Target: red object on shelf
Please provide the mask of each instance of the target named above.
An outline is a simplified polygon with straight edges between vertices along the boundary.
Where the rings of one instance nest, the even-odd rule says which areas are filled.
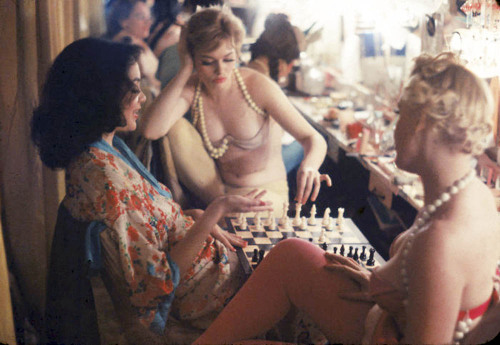
[[[353,122],[355,123],[348,124],[346,127],[348,138],[351,139],[358,138],[360,133],[362,132],[363,126],[360,122]]]

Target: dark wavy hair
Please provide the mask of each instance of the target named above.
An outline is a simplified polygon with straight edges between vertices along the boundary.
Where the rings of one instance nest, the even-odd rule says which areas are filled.
[[[268,59],[268,65],[271,78],[276,81],[278,80],[278,73],[279,59],[282,59],[289,63],[296,59],[300,56],[300,51],[299,46],[293,27],[285,14],[280,13],[276,14],[271,14],[266,18],[264,30],[255,43],[250,46],[251,56],[251,61],[261,56],[266,56]]]
[[[31,125],[31,137],[38,149],[42,161],[48,167],[54,169],[67,167],[71,160],[86,150],[90,144],[100,139],[104,133],[108,133],[125,124],[122,110],[126,95],[134,86],[128,75],[129,68],[137,61],[141,51],[141,47],[94,38],[85,38],[71,43],[58,55],[49,71],[41,94],[39,106],[34,110]]]
[[[115,0],[108,3],[108,7],[106,10],[106,32],[103,38],[111,39],[119,33],[122,29],[121,22],[126,19],[130,17],[136,3],[141,2],[145,2],[145,0]]]

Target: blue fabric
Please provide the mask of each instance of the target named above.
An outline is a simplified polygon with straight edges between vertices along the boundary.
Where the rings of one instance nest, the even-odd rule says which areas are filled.
[[[94,147],[114,155],[120,158],[142,175],[156,190],[160,194],[168,198],[172,198],[172,194],[168,192],[161,188],[160,184],[158,181],[139,160],[136,156],[120,138],[115,135],[113,139],[113,144],[114,148],[109,145],[106,141],[102,139],[90,145],[92,147]],[[119,152],[116,151],[115,148],[119,150]]]
[[[138,159],[135,155],[121,139],[114,135],[113,145],[118,151],[109,145],[106,141],[102,139],[90,145],[120,158],[132,168],[139,172],[161,195],[168,198],[173,198],[170,193],[161,188],[160,184],[157,180]],[[94,275],[102,268],[100,234],[106,227],[102,222],[94,221],[87,227],[85,235],[85,258],[90,265],[89,270],[89,274]],[[169,310],[174,298],[176,287],[178,286],[180,279],[179,269],[176,263],[171,259],[167,252],[167,257],[172,274],[173,291],[158,303],[155,317],[150,327],[152,331],[159,334],[163,334],[167,319]]]
[[[298,141],[294,141],[287,145],[282,145],[282,155],[286,170],[287,175],[291,171],[298,167],[302,161],[304,156],[304,151],[302,146]]]
[[[158,310],[152,323],[150,329],[154,332],[158,334],[163,334],[164,330],[168,316],[169,310],[175,296],[175,290],[179,283],[180,279],[180,275],[178,266],[175,263],[170,257],[170,256],[167,252],[167,259],[169,263],[172,273],[172,277],[171,277],[174,288],[173,292],[163,298],[165,299],[159,303],[157,307]]]

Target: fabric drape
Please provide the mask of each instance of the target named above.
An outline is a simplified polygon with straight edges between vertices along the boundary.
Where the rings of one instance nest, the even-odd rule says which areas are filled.
[[[53,60],[64,47],[76,39],[91,35],[99,36],[104,30],[103,6],[101,0],[76,0],[72,1],[60,0],[0,0],[0,42],[3,48],[0,52],[1,67],[0,80],[0,192],[3,196],[2,215],[3,232],[9,269],[16,277],[26,304],[33,313],[32,318],[43,315],[47,269],[58,205],[65,193],[64,176],[63,172],[54,172],[43,166],[30,139],[30,123],[33,107],[37,104],[40,87]]]

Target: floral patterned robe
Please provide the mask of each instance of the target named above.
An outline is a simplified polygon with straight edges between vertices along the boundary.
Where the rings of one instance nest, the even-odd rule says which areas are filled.
[[[101,140],[98,147],[92,146],[73,161],[67,169],[67,194],[63,202],[74,218],[85,221],[101,221],[118,241],[119,260],[126,282],[126,288],[135,316],[142,325],[158,333],[164,331],[167,315],[172,313],[180,320],[186,320],[196,327],[206,328],[211,320],[223,307],[234,294],[239,286],[239,282],[230,269],[227,250],[220,242],[208,237],[189,270],[177,285],[178,268],[169,257],[169,251],[189,230],[193,223],[192,218],[184,215],[179,205],[173,200],[169,191],[166,187],[156,182],[159,190],[149,182],[130,161],[136,159],[123,142],[115,137],[112,147]],[[175,297],[170,305],[173,292]]]

